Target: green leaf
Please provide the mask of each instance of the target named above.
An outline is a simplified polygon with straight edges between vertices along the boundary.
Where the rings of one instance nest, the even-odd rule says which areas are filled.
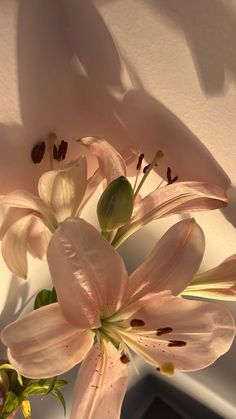
[[[57,380],[55,386],[56,389],[60,388],[69,383],[67,382],[69,381],[63,380]]]
[[[27,386],[21,394],[21,397],[27,399],[29,395],[37,395],[44,396],[48,389],[48,386],[44,386],[39,384],[40,383],[30,383],[32,384],[28,384]]]
[[[34,307],[34,311],[35,310],[46,305],[50,304],[51,296],[51,291],[46,289],[42,289],[37,295],[35,299]]]
[[[7,419],[17,408],[21,403],[19,399],[16,394],[10,391],[7,395],[7,397],[4,404],[1,416],[1,419]]]
[[[57,302],[57,297],[55,289],[53,287],[52,291],[50,290],[44,289],[39,292],[35,298],[34,309],[35,310],[46,305],[48,305]]]
[[[63,395],[60,391],[55,388],[54,388],[51,393],[51,394],[55,396],[60,403],[62,404],[64,411],[64,417],[66,414],[66,407],[65,400]]]
[[[9,389],[9,379],[8,375],[6,371],[2,370],[1,372],[0,370],[0,389],[1,393],[2,391],[7,392]]]
[[[51,382],[46,393],[44,394],[46,395],[50,393],[51,393],[55,386],[57,380],[57,376],[56,376],[52,378],[51,381]]]
[[[27,385],[23,391],[21,395],[23,398],[27,398],[30,395],[37,395],[44,396],[50,393],[55,387],[56,391],[57,389],[63,387],[66,383],[67,385],[67,381],[63,380],[57,380],[57,377],[52,378],[54,379],[50,379],[30,380],[28,381]]]
[[[16,368],[13,368],[11,364],[2,364],[0,367],[0,372],[1,370],[3,371],[10,370],[16,372],[17,376],[17,379],[20,385],[23,386],[23,381],[22,376],[18,373],[17,372],[15,369]]]
[[[58,389],[67,384],[67,381],[63,380],[57,380],[57,376],[52,379],[48,379],[32,380],[29,381],[27,386],[22,392],[19,397],[20,397],[21,401],[23,400],[21,399],[26,399],[30,396],[28,395],[41,396],[45,396],[49,394],[49,393],[56,397],[58,401],[62,404],[64,410],[64,414],[66,414],[66,409],[65,402],[64,398],[62,394]]]

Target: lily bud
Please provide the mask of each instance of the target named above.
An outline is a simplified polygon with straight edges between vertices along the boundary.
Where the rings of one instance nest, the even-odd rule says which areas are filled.
[[[101,229],[106,232],[111,231],[120,227],[124,225],[128,222],[132,215],[134,203],[133,195],[133,191],[130,182],[124,176],[120,176],[120,177],[112,181],[105,190],[101,196],[98,203],[97,208],[97,214]]]

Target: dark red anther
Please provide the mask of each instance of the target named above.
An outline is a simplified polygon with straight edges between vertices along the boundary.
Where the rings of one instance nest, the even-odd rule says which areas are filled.
[[[176,176],[172,179],[171,183],[173,183],[177,181],[178,180],[178,176]]]
[[[131,327],[141,327],[145,325],[145,322],[143,320],[137,319],[132,319],[130,322]]]
[[[171,169],[169,166],[167,169],[167,181],[168,185],[169,185],[177,181],[178,180],[178,176],[175,176],[173,179],[171,176]]]
[[[140,155],[138,159],[138,162],[136,168],[136,170],[140,170],[141,168],[142,162],[144,158],[144,154],[143,153],[141,154]]]
[[[42,142],[37,143],[33,148],[31,152],[31,158],[34,163],[37,164],[41,162],[44,156],[46,147],[44,141],[40,141]]]
[[[64,160],[65,159],[68,147],[68,143],[66,141],[62,140],[59,145],[58,148],[54,143],[53,152],[53,158],[59,162]]]
[[[163,335],[164,334],[170,333],[174,330],[170,327],[163,327],[165,328],[161,328],[157,329],[156,335],[159,336]]]
[[[58,151],[56,146],[54,143],[53,150],[53,159],[59,161],[58,156]]]
[[[167,176],[168,184],[171,184],[171,169],[169,166],[167,169]]]
[[[130,362],[130,360],[126,354],[122,354],[120,358],[120,361],[124,364],[126,364]]]
[[[60,159],[62,162],[65,158],[67,153],[68,146],[68,143],[66,141],[62,140],[59,146],[58,152],[60,157]]]
[[[187,342],[178,340],[170,340],[170,343],[169,341],[168,347],[183,347],[187,345]]]

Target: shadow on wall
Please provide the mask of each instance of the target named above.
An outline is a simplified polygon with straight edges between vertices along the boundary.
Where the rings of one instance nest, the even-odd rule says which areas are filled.
[[[18,22],[17,50],[18,60],[18,76],[20,107],[23,126],[4,126],[4,120],[0,128],[0,136],[2,143],[2,164],[0,168],[1,178],[6,180],[1,185],[0,193],[5,193],[17,188],[26,188],[35,192],[39,175],[49,167],[49,161],[39,165],[33,165],[30,159],[31,147],[41,138],[45,138],[50,131],[55,131],[62,137],[76,137],[86,135],[101,135],[111,139],[113,131],[116,140],[123,139],[123,143],[129,142],[122,127],[115,114],[114,109],[116,101],[109,93],[110,89],[122,91],[123,87],[121,79],[121,62],[116,48],[112,38],[96,9],[90,1],[60,1],[34,0],[30,2],[23,0],[19,3]]]
[[[187,126],[159,101],[147,93],[137,79],[134,69],[122,60],[115,43],[107,27],[91,1],[69,0],[33,1],[22,0],[19,5],[18,28],[18,72],[20,103],[23,123],[23,128],[1,126],[0,135],[4,142],[3,160],[7,161],[0,169],[0,178],[11,179],[1,185],[0,193],[5,193],[15,188],[24,187],[34,191],[39,174],[46,169],[45,165],[33,165],[30,161],[31,146],[40,138],[46,136],[49,131],[55,131],[62,137],[78,137],[86,135],[95,135],[105,137],[114,145],[120,149],[131,143],[137,146],[146,156],[147,160],[151,159],[157,149],[162,149],[166,155],[157,170],[161,175],[165,176],[167,166],[171,166],[174,173],[178,174],[180,180],[200,180],[217,183],[225,188],[231,182],[223,170],[196,136],[189,130]],[[124,68],[128,72],[133,85],[132,90],[127,91],[123,79]],[[75,158],[79,151],[77,147],[70,152],[68,158]],[[17,144],[17,151],[13,150],[13,144]]]
[[[235,11],[230,6],[229,2],[224,2],[221,0],[154,0],[145,1],[145,3],[152,6],[156,13],[162,13],[164,17],[168,19],[168,24],[176,26],[179,30],[183,31],[190,49],[197,74],[203,91],[210,96],[215,96],[224,94],[227,88],[227,76],[231,76],[236,82],[236,57],[235,50],[236,28],[236,16]]]

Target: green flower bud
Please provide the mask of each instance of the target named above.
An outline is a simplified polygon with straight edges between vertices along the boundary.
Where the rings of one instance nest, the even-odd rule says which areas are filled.
[[[97,208],[97,214],[101,229],[106,232],[111,231],[120,227],[124,225],[128,222],[132,215],[134,203],[133,195],[133,191],[130,182],[124,176],[120,176],[120,177],[112,181],[107,187],[101,196],[98,203]]]

